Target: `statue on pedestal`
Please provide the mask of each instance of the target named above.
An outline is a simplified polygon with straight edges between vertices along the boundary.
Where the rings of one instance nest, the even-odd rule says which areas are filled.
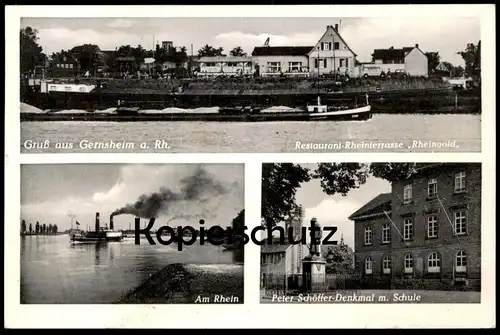
[[[310,251],[309,258],[321,258],[321,250],[322,230],[320,224],[318,223],[316,218],[312,218],[310,222],[311,224],[310,229],[311,243],[309,249]]]

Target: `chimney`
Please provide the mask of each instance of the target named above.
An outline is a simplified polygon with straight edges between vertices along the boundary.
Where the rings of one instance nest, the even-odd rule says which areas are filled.
[[[109,223],[110,221],[109,225],[109,229],[113,231],[114,229],[113,215],[110,215],[110,219]]]
[[[95,221],[95,230],[97,233],[100,229],[100,216],[99,212],[96,212]]]
[[[419,46],[418,42],[416,45],[415,43],[415,48],[418,48]]]
[[[335,31],[338,31],[338,24],[335,24],[335,28],[334,26]]]

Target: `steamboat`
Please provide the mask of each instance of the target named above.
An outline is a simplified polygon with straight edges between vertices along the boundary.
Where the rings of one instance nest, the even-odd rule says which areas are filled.
[[[101,227],[100,224],[100,214],[96,212],[95,225],[95,231],[88,231],[78,230],[70,234],[70,243],[90,243],[113,242],[120,242],[123,240],[123,236],[122,232],[118,231],[114,231],[113,216],[110,216],[109,228],[105,226]]]

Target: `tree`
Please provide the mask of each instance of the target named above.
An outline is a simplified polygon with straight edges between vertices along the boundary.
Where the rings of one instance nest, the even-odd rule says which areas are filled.
[[[45,223],[42,225],[42,234],[46,234],[46,229],[47,227]]]
[[[29,225],[29,233],[32,234],[33,232],[33,227],[31,222]]]
[[[73,47],[68,53],[74,57],[80,64],[80,70],[83,72],[89,71],[91,73],[95,73],[99,67],[104,65],[105,61],[104,56],[100,49],[97,45],[89,44],[86,44]]]
[[[42,52],[43,48],[37,44],[39,39],[37,30],[30,27],[25,28],[20,30],[20,73],[23,73],[27,71],[33,70],[35,66],[39,66],[44,65],[46,59],[46,55]]]
[[[359,186],[365,183],[369,170],[368,165],[357,163],[320,163],[312,176],[313,178],[320,179],[323,192],[329,195],[340,194],[345,197],[349,191],[353,189],[359,188]]]
[[[322,191],[329,195],[340,194],[344,196],[352,189],[358,188],[362,184],[366,183],[366,178],[369,172],[368,166],[364,164],[354,163],[320,163],[316,169],[312,172],[308,169],[297,164],[287,163],[273,163],[269,164],[263,164],[262,179],[262,210],[261,215],[266,220],[265,224],[269,227],[273,227],[279,222],[287,220],[290,218],[297,207],[295,200],[296,191],[303,182],[307,182],[313,179],[320,179]]]
[[[409,178],[415,171],[415,163],[372,163],[370,166],[370,172],[374,177],[384,179],[390,182],[398,180],[405,179]]]
[[[48,228],[48,234],[52,234],[53,233],[52,224],[49,223]]]
[[[438,52],[426,52],[425,55],[427,56],[428,64],[428,74],[432,74],[435,70],[438,65],[439,65],[440,61],[440,57]]]
[[[464,51],[457,52],[462,56],[465,63],[465,75],[473,77],[480,78],[481,62],[481,42],[480,40],[476,46],[474,43],[468,43]]]
[[[37,220],[35,228],[36,234],[37,234],[41,233],[40,228],[41,228],[39,223]]]
[[[21,234],[25,234],[26,232],[26,224],[25,220],[22,220],[21,223]]]
[[[244,216],[245,211],[243,208],[232,221],[231,226],[233,230],[233,231],[238,232],[243,232],[243,231],[245,224],[245,214]]]
[[[261,215],[265,220],[265,224],[270,228],[274,227],[277,223],[287,219],[296,205],[295,200],[296,192],[301,183],[309,181],[311,177],[309,173],[309,169],[303,167],[297,164],[287,163],[265,163],[262,167],[262,200]]]
[[[233,56],[247,56],[247,52],[246,54],[243,49],[239,46],[237,46],[230,51],[230,55]]]
[[[58,230],[58,227],[55,223],[53,226],[53,233],[56,234],[57,234]]]
[[[353,266],[353,258],[354,252],[348,245],[344,243],[344,240],[342,236],[340,243],[334,246],[323,246],[323,253],[325,256],[327,262],[325,270],[329,274],[343,274],[348,273],[352,270]]]
[[[198,55],[199,57],[203,57],[210,56],[208,57],[221,56],[225,56],[223,53],[223,49],[222,47],[216,48],[207,44],[198,50]]]

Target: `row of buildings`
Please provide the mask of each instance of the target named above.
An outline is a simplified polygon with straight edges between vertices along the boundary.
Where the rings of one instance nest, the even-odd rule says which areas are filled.
[[[364,283],[380,283],[379,287],[389,287],[431,289],[454,289],[461,287],[478,290],[481,282],[481,163],[448,163],[430,164],[419,163],[408,177],[392,181],[391,193],[382,193],[348,217],[354,224],[354,274],[363,279]],[[303,245],[287,245],[263,245],[261,251],[261,278],[264,283],[267,278],[281,275],[286,278],[302,273],[301,262],[304,255]],[[295,221],[289,224],[300,230],[300,224]]]
[[[191,57],[190,62],[182,65],[184,67],[192,66],[197,69],[196,75],[210,77],[224,75],[253,75],[265,77],[281,75],[306,77],[333,74],[347,75],[353,77],[379,76],[383,73],[404,73],[410,76],[428,76],[428,61],[427,57],[417,44],[411,47],[380,49],[375,49],[372,55],[372,62],[366,63],[357,62],[357,55],[340,34],[338,30],[338,25],[328,25],[324,33],[318,40],[315,45],[307,46],[269,46],[269,39],[264,46],[255,47],[251,56],[237,56]],[[58,61],[56,67],[60,72],[73,73],[78,70],[78,62],[70,56],[65,59]],[[132,57],[120,57],[117,59],[124,71],[144,70],[148,68],[147,64],[143,64],[137,69],[132,69],[136,59]],[[164,71],[176,66],[170,62],[164,62],[161,66]],[[164,41],[160,47],[165,48],[172,48],[174,44],[170,41]],[[106,54],[110,52],[102,51]]]
[[[428,59],[424,52],[420,49],[418,44],[412,47],[377,49],[372,54],[373,61],[368,63],[357,62],[357,55],[349,46],[338,31],[338,25],[328,25],[324,33],[318,40],[315,45],[307,46],[269,46],[267,42],[265,46],[255,47],[250,57],[203,57],[199,59],[199,75],[212,76],[224,74],[255,74],[259,76],[289,75],[302,76],[312,76],[332,74],[338,74],[347,75],[351,77],[378,76],[383,73],[392,73],[403,72],[410,76],[428,76]]]

